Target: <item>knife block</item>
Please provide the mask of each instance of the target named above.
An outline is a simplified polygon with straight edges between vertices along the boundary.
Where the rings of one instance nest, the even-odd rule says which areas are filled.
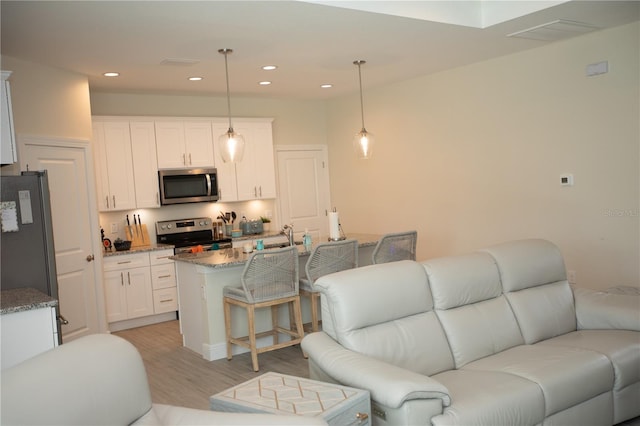
[[[146,224],[138,225],[125,226],[125,230],[126,238],[132,242],[131,247],[147,246],[151,244],[151,243],[147,229]]]

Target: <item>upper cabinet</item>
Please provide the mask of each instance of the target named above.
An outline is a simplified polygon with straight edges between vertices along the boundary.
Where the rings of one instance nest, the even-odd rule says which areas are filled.
[[[156,149],[155,127],[153,121],[131,121],[130,125],[131,143],[134,175],[136,204],[137,208],[155,208],[160,207],[157,158]]]
[[[217,144],[215,154],[220,193],[220,201],[244,201],[248,200],[276,198],[276,189],[272,131],[271,119],[244,120],[240,119],[233,122],[234,130],[245,138],[244,158],[237,164],[223,162]],[[214,132],[214,138],[216,139],[228,130],[228,123],[219,122],[213,124]]]
[[[2,78],[1,91],[1,100],[0,110],[1,116],[0,157],[1,164],[12,164],[17,162],[17,154],[14,130],[11,101],[10,84],[8,79],[12,73],[9,71],[2,71],[1,74]]]
[[[211,123],[209,120],[198,121],[176,120],[169,121],[155,121],[157,157],[158,168],[163,169],[194,167],[214,167],[214,150]]]
[[[238,197],[241,200],[263,199],[276,198],[276,190],[272,132],[271,122],[238,122],[234,129],[245,137],[245,150],[244,159],[236,165],[236,170]]]
[[[101,211],[111,211],[131,209],[136,207],[134,179],[129,121],[93,121],[93,139],[95,150],[95,162],[99,209]]]

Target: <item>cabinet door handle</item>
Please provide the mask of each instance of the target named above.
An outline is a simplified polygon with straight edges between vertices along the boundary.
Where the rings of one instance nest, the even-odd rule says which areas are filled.
[[[257,188],[258,187],[254,186],[254,197],[258,198],[257,197]]]
[[[109,207],[109,199],[108,195],[104,198],[106,198],[106,205],[108,209]]]
[[[183,153],[183,165],[187,165],[186,160],[186,153]]]
[[[115,195],[112,196],[113,200],[113,208],[116,208],[116,202]]]
[[[128,282],[129,286],[131,285],[130,274],[130,272],[127,272],[128,278]]]
[[[62,325],[68,325],[69,323],[69,321],[61,315],[57,315],[59,316],[57,317],[61,324]]]
[[[157,277],[160,279],[169,278],[172,276],[170,275],[162,275]]]
[[[192,164],[191,153],[189,153],[189,165],[191,165]]]
[[[132,262],[129,260],[127,261],[122,261],[116,263],[118,264],[127,264]]]
[[[121,286],[124,286],[124,279],[123,275],[124,275],[121,271]]]
[[[261,199],[262,197],[262,189],[260,184],[259,188],[259,192]]]
[[[171,299],[164,299],[162,300],[161,298],[160,303],[172,302],[173,300],[173,298],[169,298]]]

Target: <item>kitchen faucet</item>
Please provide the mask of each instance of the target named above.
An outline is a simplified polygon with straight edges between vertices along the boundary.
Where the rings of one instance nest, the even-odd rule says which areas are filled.
[[[281,234],[287,236],[289,244],[289,246],[295,246],[294,241],[293,226],[292,224],[290,225],[284,225],[283,230],[282,228]]]

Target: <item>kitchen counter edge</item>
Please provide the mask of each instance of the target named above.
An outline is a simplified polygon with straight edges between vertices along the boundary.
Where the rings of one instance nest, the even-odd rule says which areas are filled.
[[[132,247],[131,249],[122,251],[116,251],[114,248],[110,251],[103,251],[103,257],[120,256],[120,255],[135,254],[147,252],[157,251],[169,249],[174,249],[175,245],[163,244],[151,244],[153,245]]]
[[[229,248],[198,253],[187,253],[171,256],[169,259],[212,268],[226,268],[235,266],[244,265],[252,253],[244,253],[243,248]],[[346,237],[349,239],[357,239],[359,247],[375,246],[382,235],[366,234],[353,234]],[[309,249],[302,245],[296,245],[300,256],[309,255],[317,243],[315,241]]]
[[[16,289],[0,290],[0,314],[7,314],[38,309],[57,306],[58,304],[58,300],[33,288],[20,288]]]

